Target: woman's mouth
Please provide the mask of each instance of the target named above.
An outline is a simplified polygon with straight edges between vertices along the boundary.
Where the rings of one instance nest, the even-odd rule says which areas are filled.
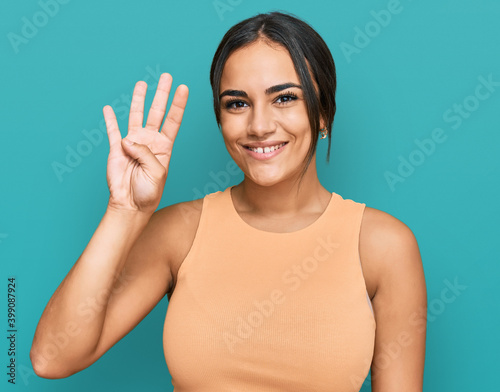
[[[243,146],[246,148],[254,152],[262,154],[263,153],[267,153],[272,152],[279,149],[285,145],[286,144],[288,143],[284,142],[283,143],[276,145],[265,147],[259,147],[255,148],[247,146]]]
[[[263,147],[259,147],[243,146],[249,153],[253,157],[257,159],[262,160],[269,159],[275,156],[282,151],[283,147],[289,142],[283,142],[278,144]]]

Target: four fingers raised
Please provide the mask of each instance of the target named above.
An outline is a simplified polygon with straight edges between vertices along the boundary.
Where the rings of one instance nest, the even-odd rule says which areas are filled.
[[[155,95],[148,116],[145,128],[151,130],[159,130],[165,116],[167,103],[172,85],[172,79],[171,75],[167,73],[163,73],[160,77]],[[173,142],[177,134],[181,124],[189,93],[189,88],[185,85],[179,85],[176,90],[172,103],[163,125],[161,132]],[[143,81],[138,81],[134,88],[130,109],[128,130],[135,129],[141,129],[144,119],[144,105],[147,89],[147,84]],[[118,126],[116,116],[111,106],[107,105],[103,108],[104,116],[111,148],[121,143],[121,135]]]

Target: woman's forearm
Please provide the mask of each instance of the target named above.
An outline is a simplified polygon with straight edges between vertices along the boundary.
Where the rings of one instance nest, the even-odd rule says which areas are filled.
[[[56,378],[68,376],[78,370],[76,364],[92,360],[92,355],[99,341],[104,323],[108,301],[120,274],[123,265],[134,243],[149,221],[151,214],[129,211],[121,211],[108,208],[87,246],[73,267],[52,296],[43,313],[36,330],[30,354],[34,369],[37,374],[49,378]]]

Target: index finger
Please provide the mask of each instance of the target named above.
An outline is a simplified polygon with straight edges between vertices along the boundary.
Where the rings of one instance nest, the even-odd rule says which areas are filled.
[[[135,84],[130,108],[129,119],[129,125],[128,130],[142,128],[143,121],[144,103],[147,90],[147,85],[144,81],[140,81]]]

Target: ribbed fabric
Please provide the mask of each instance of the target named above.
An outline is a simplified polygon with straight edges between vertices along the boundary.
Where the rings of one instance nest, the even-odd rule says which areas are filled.
[[[199,226],[191,249],[178,271],[176,288],[170,299],[164,327],[164,344],[165,356],[175,392],[296,391],[324,391],[347,392],[358,391],[368,373],[373,355],[376,325],[361,268],[358,247],[360,226],[365,204],[355,202],[334,193],[324,213],[311,225],[291,233],[273,233],[255,229],[242,220],[235,209],[231,197],[231,188],[205,196]]]

